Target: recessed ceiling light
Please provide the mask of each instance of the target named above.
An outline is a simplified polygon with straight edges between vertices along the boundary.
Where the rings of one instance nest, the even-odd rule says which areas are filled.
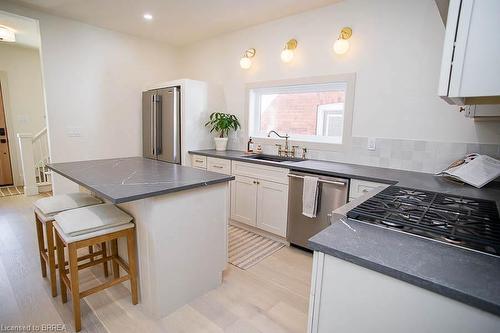
[[[144,19],[148,20],[152,20],[153,18],[152,14],[147,13],[143,15]]]

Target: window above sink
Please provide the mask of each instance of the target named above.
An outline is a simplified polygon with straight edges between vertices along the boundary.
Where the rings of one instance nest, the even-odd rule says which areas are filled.
[[[344,74],[334,76],[299,79],[251,84],[247,85],[248,103],[248,122],[250,136],[256,138],[258,142],[273,143],[278,140],[267,138],[269,131],[274,130],[280,133],[287,133],[294,144],[301,144],[316,149],[339,150],[343,147],[349,145],[351,140],[352,118],[355,74]]]

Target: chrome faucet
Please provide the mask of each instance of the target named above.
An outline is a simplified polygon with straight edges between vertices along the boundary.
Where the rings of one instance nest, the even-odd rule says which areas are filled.
[[[285,140],[285,146],[283,150],[281,147],[281,145],[277,145],[278,147],[278,155],[282,157],[282,153],[284,153],[284,156],[288,157],[289,151],[289,146],[288,142],[289,136],[285,132],[285,136],[281,135],[274,130],[270,130],[272,131],[269,131],[267,136],[270,137],[272,133],[276,134],[279,138],[284,138]]]

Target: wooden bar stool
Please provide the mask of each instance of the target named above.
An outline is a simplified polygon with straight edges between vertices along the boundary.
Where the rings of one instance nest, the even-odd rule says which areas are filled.
[[[136,257],[135,224],[131,222],[133,218],[112,204],[102,204],[63,212],[55,216],[55,228],[56,244],[58,261],[62,263],[65,259],[64,248],[68,248],[68,258],[69,269],[61,265],[59,266],[60,284],[62,302],[67,303],[67,288],[71,290],[75,328],[76,332],[81,330],[80,299],[128,280],[130,281],[132,304],[138,304]],[[113,264],[113,279],[90,289],[80,291],[78,271],[87,268],[103,263],[111,260]],[[103,243],[103,242],[111,241],[111,256],[106,254],[100,259],[79,265],[77,254],[78,249]],[[124,236],[127,240],[128,265],[118,254],[117,240]],[[119,266],[128,273],[120,277]]]
[[[85,193],[69,193],[71,194],[58,195],[37,200],[34,204],[35,218],[40,261],[41,265],[42,277],[47,277],[47,265],[49,268],[49,275],[51,287],[51,293],[54,298],[57,294],[56,271],[57,266],[55,262],[55,249],[53,231],[53,226],[54,216],[58,213],[64,211],[102,203],[101,200]],[[93,254],[93,248],[89,246],[89,254]],[[94,260],[94,256],[91,256],[83,259]],[[106,251],[105,244],[101,251]],[[107,275],[107,264],[104,269]],[[93,255],[97,256],[100,253],[98,252]],[[44,225],[45,227],[45,238],[44,235]]]

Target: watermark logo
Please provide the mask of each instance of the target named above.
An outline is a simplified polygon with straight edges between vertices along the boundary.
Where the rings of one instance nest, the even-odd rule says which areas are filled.
[[[50,323],[48,324],[42,324],[12,325],[8,325],[0,324],[0,332],[59,332],[66,331],[66,324],[54,324]]]

